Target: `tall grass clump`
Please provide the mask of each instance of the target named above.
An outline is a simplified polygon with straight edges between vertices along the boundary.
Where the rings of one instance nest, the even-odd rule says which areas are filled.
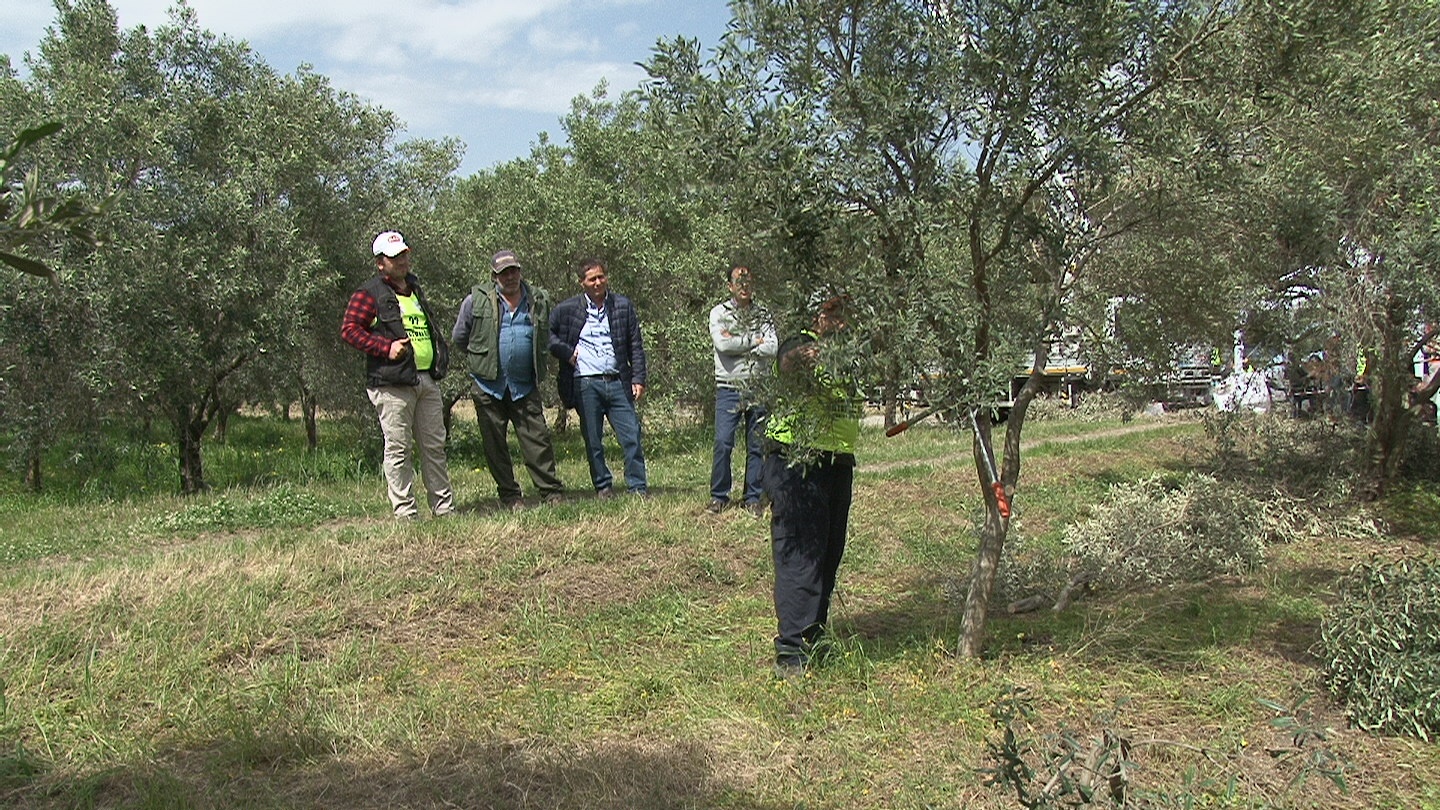
[[[283,482],[299,485],[351,482],[373,478],[379,465],[379,443],[372,423],[348,418],[323,420],[317,449],[307,449],[303,425],[298,421],[280,421],[270,416],[231,416],[224,441],[208,435],[203,450],[207,482],[214,488],[268,486]],[[143,499],[179,492],[177,452],[173,438],[159,426],[138,421],[116,420],[97,424],[88,432],[62,435],[42,455],[43,497],[47,502],[76,504],[102,501]],[[6,459],[12,477],[0,484],[0,494],[21,492],[21,478],[15,457]]]
[[[314,526],[342,515],[342,510],[337,504],[323,502],[312,494],[283,483],[256,498],[246,493],[225,493],[205,502],[195,503],[140,521],[138,528],[143,532],[191,534],[210,531],[231,531],[262,528],[290,528]]]
[[[1345,704],[1349,718],[1358,727],[1371,731],[1412,735],[1429,741],[1440,729],[1440,559],[1407,559],[1389,563],[1368,562],[1353,569],[1339,584],[1339,600],[1322,620],[1317,652],[1322,662],[1322,675],[1330,693]]]

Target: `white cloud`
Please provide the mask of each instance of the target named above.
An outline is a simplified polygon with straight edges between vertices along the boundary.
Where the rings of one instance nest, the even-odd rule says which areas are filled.
[[[503,64],[508,60],[530,58],[537,51],[547,54],[594,50],[599,44],[595,37],[575,34],[573,24],[579,12],[573,0],[469,0],[465,2],[423,2],[404,5],[378,0],[296,2],[292,0],[258,0],[242,8],[231,0],[192,0],[203,26],[260,44],[269,39],[290,39],[299,30],[311,38],[310,47],[320,49],[333,59],[358,62],[374,58],[374,54],[402,53],[413,59],[432,59],[479,64]],[[135,0],[137,6],[156,0]]]
[[[493,86],[472,90],[468,95],[472,103],[509,109],[562,114],[569,111],[571,100],[578,95],[587,95],[603,80],[608,81],[611,92],[615,93],[635,87],[644,76],[643,71],[634,64],[596,61],[555,64],[543,70],[503,75]]]
[[[530,28],[526,43],[535,51],[545,54],[569,54],[600,51],[600,42],[595,36],[582,34],[568,30],[537,25]]]
[[[413,131],[443,131],[454,129],[452,125],[454,99],[447,82],[437,82],[431,77],[420,77],[410,74],[353,73],[339,71],[331,75],[333,83],[376,105],[395,112]]]
[[[635,65],[610,62],[556,64],[544,70],[518,71],[497,75],[486,72],[458,69],[426,74],[396,73],[347,69],[330,74],[335,85],[349,90],[377,105],[394,111],[414,128],[422,130],[438,129],[448,122],[453,126],[458,119],[484,119],[487,110],[505,110],[552,115],[558,118],[567,113],[574,97],[588,94],[604,79],[614,94],[638,85],[644,73]]]
[[[434,138],[450,133],[472,143],[467,169],[490,164],[532,140],[539,127],[552,128],[551,121],[567,114],[574,96],[588,94],[604,78],[615,95],[637,86],[645,75],[634,63],[645,59],[657,36],[698,35],[710,45],[728,17],[723,0],[417,0],[405,4],[387,0],[189,0],[203,29],[246,41],[275,70],[288,73],[304,62],[330,78],[333,85],[395,112],[414,134]],[[15,57],[36,47],[55,14],[51,0],[0,0],[0,50]],[[163,26],[173,0],[111,0],[122,28]]]
[[[0,12],[0,52],[10,55],[12,64],[18,69],[23,69],[22,56],[25,52],[36,53],[45,28],[53,21],[55,14],[52,4],[40,0],[27,0],[21,3],[6,4]]]
[[[407,59],[422,61],[437,59],[445,61],[478,64],[502,63],[507,56],[524,52],[517,46],[527,25],[543,15],[555,3],[535,2],[524,6],[503,4],[504,8],[492,8],[495,4],[472,4],[465,6],[428,5],[409,9],[398,17],[391,9],[355,22],[333,17],[324,28],[336,32],[336,41],[325,48],[331,58],[355,62],[369,61],[375,53],[402,53]]]
[[[266,41],[294,42],[303,36],[304,58],[318,63],[322,54],[337,61],[362,62],[378,58],[388,65],[397,53],[413,60],[436,59],[484,64],[493,62],[513,42],[522,41],[527,26],[553,16],[564,20],[569,0],[465,0],[461,3],[430,0],[402,4],[387,0],[252,0],[243,4],[230,0],[190,0],[202,28],[248,41],[263,53]],[[113,0],[122,29],[144,24],[152,29],[167,22],[171,0]]]

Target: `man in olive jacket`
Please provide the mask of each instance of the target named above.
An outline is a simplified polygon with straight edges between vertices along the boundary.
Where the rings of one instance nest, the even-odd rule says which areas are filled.
[[[414,492],[412,441],[419,446],[420,465],[431,513],[440,518],[455,511],[446,458],[443,398],[438,383],[448,368],[448,349],[416,276],[410,272],[410,249],[398,231],[381,232],[372,243],[377,273],[352,293],[340,329],[342,339],[367,355],[366,380],[368,397],[376,409],[384,439],[383,472],[396,518],[417,520],[418,514]]]
[[[533,288],[523,280],[523,270],[512,250],[501,250],[492,257],[492,280],[476,284],[462,303],[452,334],[452,342],[466,356],[467,368],[474,384],[471,392],[488,467],[502,505],[512,511],[524,508],[522,490],[516,479],[507,442],[507,424],[513,424],[524,462],[542,503],[558,502],[563,497],[563,485],[558,477],[551,435],[545,420],[539,382],[544,378],[548,347],[549,298],[543,289]]]

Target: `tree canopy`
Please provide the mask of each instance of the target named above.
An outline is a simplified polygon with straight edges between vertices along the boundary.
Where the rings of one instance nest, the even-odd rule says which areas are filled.
[[[83,254],[62,249],[55,255],[62,294],[84,314],[50,326],[74,336],[64,361],[80,379],[95,379],[109,400],[157,417],[171,424],[183,492],[206,488],[200,445],[213,418],[263,390],[283,386],[303,370],[302,351],[322,324],[317,313],[335,300],[345,264],[365,267],[367,232],[405,211],[416,187],[436,180],[414,166],[432,158],[422,147],[403,152],[394,142],[400,126],[393,115],[360,102],[313,73],[279,76],[244,44],[204,31],[191,8],[177,5],[167,26],[120,31],[113,10],[101,1],[58,4],[58,17],[31,67],[26,106],[41,120],[64,120],[70,124],[36,150],[73,189],[109,206],[101,228],[106,249]],[[21,299],[57,294],[20,285],[6,294]],[[23,318],[28,310],[20,301],[0,311]],[[456,164],[442,158],[442,179]],[[56,410],[77,403],[52,400]]]

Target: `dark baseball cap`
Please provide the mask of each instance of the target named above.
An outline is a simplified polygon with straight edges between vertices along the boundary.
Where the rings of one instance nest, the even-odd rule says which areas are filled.
[[[502,250],[493,254],[492,261],[492,273],[498,274],[509,267],[516,267],[520,269],[521,265],[512,250]]]

